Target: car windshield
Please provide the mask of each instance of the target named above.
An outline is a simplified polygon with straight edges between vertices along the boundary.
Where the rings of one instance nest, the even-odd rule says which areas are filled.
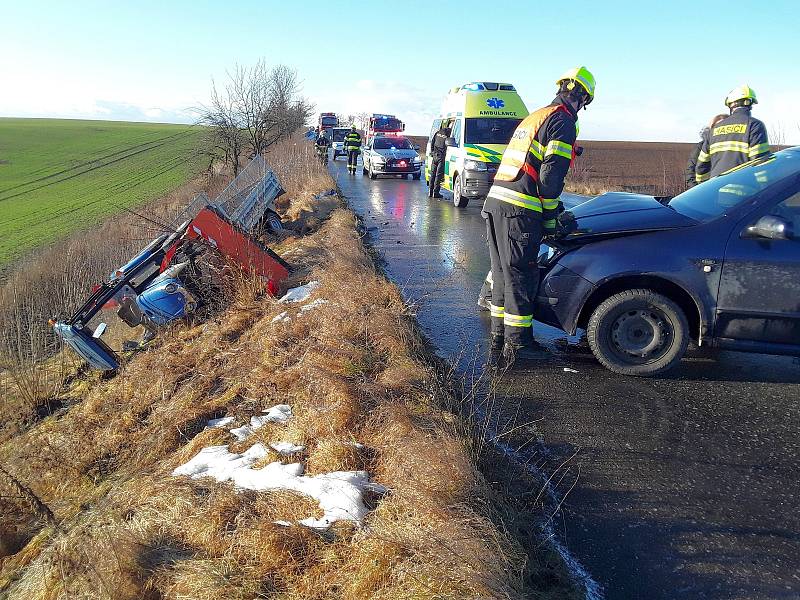
[[[345,129],[337,130],[335,129],[333,132],[333,141],[338,142],[339,142],[343,141],[346,135],[349,130]]]
[[[396,118],[375,118],[373,128],[376,131],[395,131],[401,129],[401,121]]]
[[[337,123],[337,118],[335,117],[322,117],[321,122],[322,125],[325,126],[336,125]]]
[[[508,144],[516,128],[522,119],[482,118],[466,118],[465,143],[474,144]]]
[[[795,153],[783,152],[775,155],[769,155],[746,164],[724,175],[719,176],[692,188],[675,197],[669,202],[669,206],[682,215],[701,222],[708,222],[724,215],[736,207],[747,202],[764,189],[792,175],[797,175],[800,170],[800,157]]]
[[[404,138],[384,137],[375,138],[374,145],[374,149],[378,150],[387,149],[399,149],[410,150],[412,147],[408,139]]]

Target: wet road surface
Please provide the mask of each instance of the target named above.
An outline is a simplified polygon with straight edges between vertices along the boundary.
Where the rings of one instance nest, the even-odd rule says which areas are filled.
[[[515,445],[529,441],[528,450],[546,476],[552,475],[557,498],[569,492],[552,525],[559,539],[593,578],[586,583],[587,596],[614,599],[723,599],[800,598],[800,445],[797,434],[800,423],[800,366],[792,358],[730,353],[688,359],[670,375],[654,379],[625,378],[607,372],[595,362],[584,342],[537,323],[536,338],[550,349],[541,362],[505,375],[500,384],[500,404],[508,415],[508,428],[528,422],[512,435]],[[363,218],[373,243],[386,261],[385,271],[416,306],[419,323],[443,356],[459,359],[466,368],[477,344],[488,336],[488,315],[476,310],[475,298],[489,266],[479,202],[460,210],[446,200],[428,200],[424,182],[393,178],[372,181],[360,174],[349,176],[342,160],[330,167],[351,207]]]

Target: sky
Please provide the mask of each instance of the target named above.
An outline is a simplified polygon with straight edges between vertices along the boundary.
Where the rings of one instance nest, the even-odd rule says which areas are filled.
[[[746,82],[759,94],[754,114],[765,122],[774,142],[800,145],[800,69],[796,42],[800,11],[798,0],[662,2],[582,1],[544,3],[528,1],[392,2],[239,0],[236,4],[201,0],[0,1],[0,116],[78,118],[191,123],[191,108],[208,101],[212,80],[222,83],[235,64],[250,66],[260,59],[297,69],[304,95],[321,111],[394,113],[406,122],[409,134],[427,134],[449,88],[472,81],[513,82],[531,111],[550,102],[554,95],[556,78],[570,67],[583,64],[593,71],[598,82],[595,102],[580,115],[581,139],[695,142],[702,127],[714,114],[725,111],[723,101],[729,89]]]

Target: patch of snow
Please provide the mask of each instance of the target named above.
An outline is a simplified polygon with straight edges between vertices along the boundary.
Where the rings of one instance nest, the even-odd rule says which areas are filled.
[[[287,455],[299,452],[305,451],[305,446],[301,445],[296,445],[292,443],[288,442],[278,442],[276,443],[270,443],[269,445],[272,449],[280,454]]]
[[[233,423],[235,419],[232,415],[220,418],[214,419],[210,419],[207,424],[207,428],[222,428]]]
[[[303,525],[314,528],[326,528],[336,521],[347,520],[360,524],[368,511],[363,499],[364,490],[386,490],[381,486],[370,482],[366,471],[333,472],[309,477],[303,475],[304,469],[301,463],[284,464],[280,462],[273,462],[259,469],[253,469],[252,465],[267,454],[267,449],[261,444],[256,444],[243,454],[231,453],[226,446],[214,446],[202,449],[196,456],[173,471],[173,476],[186,475],[194,479],[211,477],[221,482],[230,481],[238,488],[258,491],[285,490],[297,492],[317,500],[324,513],[322,519],[309,518],[299,521]]]
[[[573,373],[578,373],[580,372],[576,370],[571,368],[564,367],[563,370],[564,372]]]
[[[319,281],[312,281],[304,285],[289,289],[285,295],[277,302],[281,303],[294,303],[306,301],[311,293],[320,285]]]
[[[321,306],[328,303],[329,301],[325,299],[319,298],[305,305],[300,308],[300,315],[304,312],[312,310]]]
[[[283,520],[277,520],[272,522],[275,524],[280,525],[286,527],[290,527],[294,524],[293,523]]]
[[[291,406],[284,404],[278,404],[264,411],[267,421],[263,422],[285,422],[292,417],[292,411]]]
[[[274,317],[271,321],[271,323],[282,322],[287,322],[291,320],[287,313],[287,311],[283,311],[278,315]]]
[[[250,424],[237,428],[231,429],[230,433],[234,435],[238,441],[243,441],[246,439],[265,424],[270,422],[281,423],[285,423],[292,415],[291,406],[282,403],[264,411],[265,415],[261,416],[252,416],[250,420]]]

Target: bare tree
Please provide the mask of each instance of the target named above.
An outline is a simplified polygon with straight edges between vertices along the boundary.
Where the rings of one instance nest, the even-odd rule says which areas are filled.
[[[223,93],[219,95],[214,85],[210,105],[199,107],[199,122],[211,127],[210,137],[206,140],[208,150],[212,157],[216,156],[233,165],[234,172],[238,173],[238,161],[245,150],[251,155],[262,154],[274,143],[289,136],[307,123],[315,107],[300,94],[300,84],[296,71],[282,64],[269,69],[263,58],[252,67],[236,65],[233,71],[228,73],[228,80]]]
[[[215,160],[223,160],[225,165],[232,165],[234,175],[238,174],[240,158],[245,146],[246,138],[241,128],[241,119],[232,93],[233,89],[232,84],[227,85],[222,93],[218,92],[216,85],[212,80],[212,90],[210,104],[201,106],[196,110],[199,114],[198,123],[207,127],[205,134],[201,142],[205,153],[209,158],[209,171]]]

